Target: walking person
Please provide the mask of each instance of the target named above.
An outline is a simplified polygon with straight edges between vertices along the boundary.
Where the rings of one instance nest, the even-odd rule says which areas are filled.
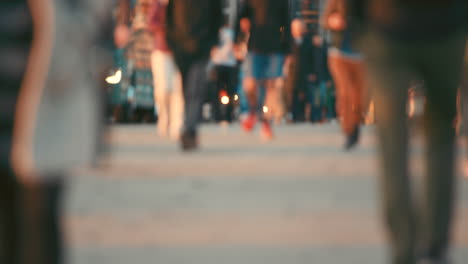
[[[239,118],[241,121],[248,116],[249,108],[249,104],[247,99],[243,88],[244,76],[244,68],[243,66],[248,53],[248,45],[250,34],[250,21],[246,18],[242,18],[236,26],[237,37],[235,38],[236,42],[234,46],[234,51],[237,61],[237,65],[239,73],[238,75],[237,90],[240,111]]]
[[[464,22],[468,16],[468,8],[466,0],[436,1],[423,1],[372,0],[354,2],[350,9],[353,16],[367,29],[360,42],[364,51],[368,65],[368,78],[375,104],[380,152],[382,198],[386,224],[391,245],[392,264],[443,264],[450,263],[448,253],[451,241],[451,234],[455,204],[455,131],[456,103],[457,89],[461,80],[466,38],[466,26]],[[425,159],[426,165],[424,187],[420,201],[414,197],[409,174],[408,128],[406,111],[409,83],[416,78],[424,81],[426,99],[424,121],[424,130],[426,142]]]
[[[262,123],[262,137],[267,140],[273,139],[273,134],[270,123],[266,118],[263,118],[263,105],[259,105],[257,98],[259,93],[257,88],[258,82],[265,82],[267,94],[270,89],[274,89],[276,79],[281,78],[283,74],[283,65],[285,60],[285,56],[289,51],[290,38],[289,29],[290,22],[288,1],[284,0],[246,0],[241,8],[239,21],[244,18],[250,19],[250,27],[249,51],[244,66],[244,89],[249,102],[249,115],[242,123],[243,130],[250,133],[255,126],[258,118]]]
[[[169,48],[167,44],[165,27],[166,19],[166,11],[169,0],[155,0],[151,17],[150,27],[154,34],[154,50],[151,56],[154,90],[155,104],[158,110],[158,134],[163,137],[169,136],[170,140],[179,141],[182,128],[184,115],[184,103],[182,87],[182,78]]]
[[[73,166],[94,161],[102,121],[98,99],[100,91],[93,85],[92,78],[88,71],[89,51],[91,46],[98,47],[84,40],[96,38],[104,10],[108,10],[107,0],[95,4],[82,6],[50,0],[40,1],[15,1],[5,0],[0,5],[1,18],[11,18],[1,21],[3,29],[0,33],[0,53],[3,54],[0,63],[1,97],[0,129],[0,263],[17,264],[56,264],[64,262],[64,251],[61,222],[61,207],[64,177]],[[86,14],[88,25],[76,15]],[[101,69],[100,65],[94,65],[95,74]],[[81,32],[71,36],[68,32]]]
[[[328,63],[328,45],[324,39],[319,35],[315,35],[312,37],[313,47],[313,59],[314,75],[310,101],[311,103],[311,112],[309,121],[313,123],[318,122],[324,122],[334,118],[336,110],[333,101],[334,95],[334,89],[332,86],[332,78],[330,73]]]
[[[355,35],[352,21],[348,19],[349,15],[349,10],[348,1],[342,0],[328,0],[324,13],[322,23],[323,27],[331,31],[333,36],[332,45],[329,49],[329,66],[335,83],[336,91],[336,107],[343,133],[346,135],[345,150],[349,150],[355,147],[359,141],[360,125],[363,119],[365,108],[363,104],[363,97],[365,81],[364,78],[364,65],[362,55],[357,52],[353,45]]]
[[[220,44],[214,48],[211,59],[215,66],[216,78],[216,87],[215,91],[216,95],[215,105],[216,113],[216,121],[226,121],[229,123],[232,121],[234,108],[234,102],[238,77],[237,62],[234,50],[234,31],[229,27],[228,20],[220,31]],[[222,97],[226,95],[229,100],[221,103],[220,97]],[[226,105],[224,111],[220,110],[222,109],[220,103]]]
[[[181,72],[185,104],[185,117],[182,135],[181,136],[181,145],[182,149],[187,151],[196,149],[198,145],[197,136],[197,129],[201,117],[202,107],[205,98],[207,86],[207,66],[212,48],[218,44],[219,31],[223,24],[223,19],[221,1],[217,0],[171,0],[167,6],[166,28],[168,44],[173,53],[174,58]]]
[[[0,3],[0,17],[11,17],[6,21],[0,22],[2,26],[0,33],[0,51],[2,59],[0,63],[0,103],[1,107],[0,116],[0,238],[0,263],[6,263],[19,264],[22,252],[20,245],[19,231],[21,226],[18,215],[21,211],[18,197],[25,185],[21,185],[10,164],[13,135],[15,108],[26,67],[30,50],[33,45],[33,32],[36,34],[36,39],[42,40],[34,44],[41,47],[35,55],[47,54],[51,48],[47,39],[50,33],[46,29],[51,28],[50,21],[43,19],[51,13],[51,1],[46,1],[40,6],[28,1],[7,0]],[[33,29],[42,29],[43,35],[38,35]],[[9,65],[8,61],[16,61],[16,67]]]
[[[317,74],[313,71],[315,70],[312,38],[306,35],[306,24],[300,19],[294,19],[291,24],[291,32],[293,39],[293,43],[291,49],[291,54],[289,62],[287,93],[288,95],[288,103],[287,103],[289,110],[292,114],[292,120],[295,122],[304,122],[306,119],[306,105],[309,104],[308,100],[310,93],[309,84],[317,80]]]

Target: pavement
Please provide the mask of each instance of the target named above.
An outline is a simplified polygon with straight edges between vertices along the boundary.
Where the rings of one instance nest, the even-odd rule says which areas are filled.
[[[372,128],[365,128],[360,146],[352,152],[343,152],[342,147],[344,141],[337,124],[315,125],[282,125],[276,128],[276,139],[272,142],[262,142],[257,132],[245,135],[236,124],[229,127],[210,125],[204,126],[201,131],[201,150],[195,153],[181,153],[177,144],[158,137],[154,126],[146,125],[113,126],[109,132],[110,154],[101,163],[101,168],[77,170],[69,181],[66,204],[65,229],[68,242],[68,256],[70,264],[144,264],[148,263],[175,264],[297,264],[323,263],[327,264],[356,263],[384,264],[388,262],[386,238],[379,209],[379,197],[375,143]],[[468,180],[460,170],[458,180],[458,211],[453,235],[454,247],[452,254],[456,264],[468,263]],[[423,169],[421,157],[421,140],[415,137],[412,153],[412,169],[416,183],[420,182]]]

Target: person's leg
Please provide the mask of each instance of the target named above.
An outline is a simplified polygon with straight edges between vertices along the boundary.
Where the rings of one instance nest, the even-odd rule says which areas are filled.
[[[294,109],[293,110],[294,100],[294,88],[296,85],[297,80],[296,75],[295,73],[297,68],[296,61],[295,59],[291,59],[289,62],[287,72],[286,82],[284,94],[285,94],[285,99],[287,111],[291,116],[292,117]]]
[[[336,102],[335,107],[336,105],[336,110],[339,120],[343,123],[344,116],[345,110],[345,106],[344,108],[346,98],[345,97],[345,88],[348,81],[343,77],[343,73],[345,72],[342,59],[338,54],[334,54],[329,56],[329,60],[328,60],[330,72],[333,78],[335,86]],[[343,128],[341,129],[345,132]]]
[[[243,85],[244,79],[244,69],[243,65],[241,65],[239,71],[239,81],[238,83],[237,92],[239,100],[240,112],[241,115],[247,114],[249,110],[249,106],[247,98],[245,94]]]
[[[337,97],[337,111],[340,117],[340,123],[343,131],[345,135],[350,135],[353,131],[354,128],[352,124],[353,108],[351,97],[353,93],[351,86],[353,79],[351,71],[352,64],[345,58],[341,56],[337,55],[332,55],[329,60],[330,66],[330,70],[333,76],[336,85]]]
[[[259,76],[262,75],[262,69],[264,66],[264,60],[263,56],[252,53],[247,56],[245,63],[245,68],[243,86],[244,84],[244,91],[247,99],[249,103],[249,111],[251,114],[255,114],[258,108],[257,101],[258,103],[257,94],[257,81],[259,80]]]
[[[252,53],[248,55],[244,64],[245,69],[244,74],[244,91],[249,104],[249,114],[247,118],[242,122],[242,127],[244,131],[249,132],[255,127],[256,122],[257,118],[257,114],[263,115],[262,114],[259,103],[258,89],[257,85],[259,80],[262,80],[265,75],[265,71],[266,57],[262,55]]]
[[[276,97],[277,109],[278,107],[275,117],[275,122],[276,124],[280,124],[283,120],[286,114],[286,110],[283,93],[284,95],[284,87],[285,81],[283,77],[282,77],[275,79],[274,84],[275,93]]]
[[[184,101],[182,85],[182,79],[181,74],[178,70],[171,56],[170,59],[170,74],[171,78],[172,90],[170,97],[170,121],[169,123],[170,127],[169,131],[171,140],[179,140],[180,136],[182,130],[184,118]]]
[[[63,183],[59,175],[53,175],[50,179],[29,184],[21,186],[19,202],[20,214],[19,222],[20,228],[19,236],[20,254],[20,263],[51,264],[59,264],[64,262],[64,251],[61,221],[61,204],[63,187]]]
[[[353,62],[350,69],[352,76],[352,82],[350,86],[351,89],[350,94],[351,103],[350,124],[351,127],[358,127],[362,122],[365,112],[365,105],[363,104],[365,84],[365,74],[364,65],[362,60],[357,60]]]
[[[411,69],[409,65],[411,60],[411,54],[401,47],[392,42],[391,43],[376,33],[370,33],[367,38],[365,50],[367,54],[369,87],[372,87],[378,121],[377,126],[377,132],[379,144],[381,175],[380,180],[384,216],[388,230],[389,239],[391,244],[392,264],[413,264],[415,259],[416,226],[413,201],[411,197],[411,186],[409,177],[408,158],[408,128],[406,114],[407,90],[411,76]]]
[[[45,182],[43,188],[44,202],[45,200],[44,209],[44,217],[43,221],[45,233],[44,242],[44,251],[45,259],[44,263],[51,264],[59,264],[64,262],[64,250],[61,219],[61,212],[63,188],[63,182],[58,178]]]
[[[230,103],[226,105],[223,105],[221,101],[221,91],[224,91],[229,98],[230,100],[234,99],[230,96],[229,92],[229,88],[230,76],[229,68],[225,66],[218,66],[216,67],[217,71],[217,85],[216,92],[215,103],[217,110],[217,114],[216,121],[230,121],[229,117],[228,116],[228,110]]]
[[[446,257],[454,207],[455,163],[455,127],[457,89],[461,78],[461,72],[463,64],[464,45],[465,41],[464,36],[460,34],[446,39],[421,50],[420,57],[423,67],[422,71],[425,82],[426,92],[425,119],[424,119],[427,148],[426,152],[427,180],[425,186],[423,212],[421,219],[423,223],[422,243],[428,257],[437,260]]]
[[[300,122],[305,121],[305,90],[304,86],[308,85],[307,84],[307,82],[303,77],[302,79],[300,75],[296,77],[297,81],[294,87],[293,94],[292,113],[294,122]]]
[[[285,59],[285,56],[281,54],[272,54],[264,56],[264,61],[262,67],[262,75],[259,76],[259,79],[265,79],[266,81],[265,85],[266,91],[265,89],[266,95],[265,93],[266,98],[272,98],[274,102],[275,92],[275,83],[277,79],[283,77],[283,67]],[[261,135],[264,140],[269,140],[273,139],[273,132],[271,126],[271,121],[265,118],[262,118],[262,126]]]
[[[311,86],[309,94],[310,94],[310,99],[311,111],[310,118],[309,120],[314,123],[319,122],[323,120],[323,114],[321,105],[320,90],[320,86],[319,84],[315,84]]]
[[[185,95],[185,112],[184,135],[189,137],[196,138],[197,129],[199,121],[201,116],[202,110],[202,106],[205,98],[207,87],[207,59],[198,59],[189,67],[188,72],[187,79],[185,82],[186,86],[184,91]]]
[[[19,210],[18,203],[19,187],[13,179],[12,174],[6,169],[0,169],[0,263],[4,263],[19,264],[19,252],[18,248],[19,244]]]
[[[226,69],[226,89],[228,96],[230,100],[229,104],[227,105],[226,118],[228,122],[232,122],[234,109],[235,93],[235,88],[237,84],[237,69],[234,67],[225,67]]]
[[[157,126],[159,135],[165,138],[168,134],[169,124],[169,100],[168,85],[170,85],[168,78],[168,74],[167,69],[168,65],[164,53],[159,51],[154,51],[152,54],[152,70],[153,74],[154,90],[155,104],[158,110],[158,122]]]

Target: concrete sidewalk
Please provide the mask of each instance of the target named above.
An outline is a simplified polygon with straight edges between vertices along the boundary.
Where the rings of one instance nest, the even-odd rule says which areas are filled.
[[[257,134],[249,135],[243,134],[237,125],[227,128],[210,125],[202,128],[201,152],[187,154],[179,152],[178,146],[157,137],[153,126],[120,126],[113,128],[110,137],[112,144],[112,156],[104,161],[104,167],[96,170],[87,169],[79,170],[69,183],[66,220],[67,235],[70,242],[69,255],[71,264],[142,264],[146,263],[177,264],[252,264],[361,263],[380,264],[387,263],[385,237],[378,209],[378,201],[376,155],[371,130],[365,129],[360,147],[349,154],[342,151],[343,140],[336,125],[295,125],[278,127],[276,141],[262,144]],[[456,244],[454,255],[457,264],[468,263],[468,179],[459,176],[460,202],[454,236]],[[413,169],[416,175],[421,173],[420,147],[415,144]]]

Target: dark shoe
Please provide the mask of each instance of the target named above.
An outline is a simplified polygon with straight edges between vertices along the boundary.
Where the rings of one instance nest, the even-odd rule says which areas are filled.
[[[449,264],[450,262],[446,259],[437,259],[439,260],[435,259],[425,258],[426,259],[421,259],[416,263],[419,264]]]
[[[451,263],[448,256],[445,254],[439,257],[433,257],[429,254],[420,254],[417,258],[417,264],[447,264]]]
[[[359,140],[360,132],[360,127],[358,126],[357,125],[351,134],[347,136],[345,146],[345,150],[348,151],[354,148],[357,144]]]
[[[181,147],[183,151],[193,151],[197,149],[198,148],[198,144],[197,137],[195,132],[184,132],[182,136],[181,137]]]

